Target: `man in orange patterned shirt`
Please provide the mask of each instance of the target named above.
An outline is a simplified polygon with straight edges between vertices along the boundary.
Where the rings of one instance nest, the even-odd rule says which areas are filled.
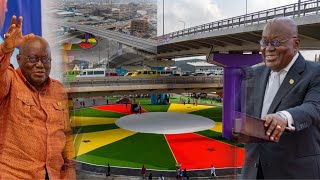
[[[0,46],[0,152],[0,180],[15,179],[75,179],[75,167],[72,159],[74,155],[67,103],[67,94],[61,83],[49,77],[51,66],[51,57],[49,45],[45,39],[31,34],[23,36],[21,31],[22,21],[21,16],[16,23],[16,17],[13,16],[8,30],[4,37],[4,41]],[[19,67],[16,71],[10,63],[10,59],[12,52],[16,46],[21,46],[17,58]]]

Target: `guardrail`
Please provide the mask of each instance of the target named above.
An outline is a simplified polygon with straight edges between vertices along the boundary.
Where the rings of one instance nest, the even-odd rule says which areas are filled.
[[[290,17],[294,18],[302,16],[307,16],[311,15],[320,14],[320,0],[309,0],[300,3],[296,3],[288,5],[265,10],[244,15],[234,17],[213,22],[181,30],[167,34],[158,37],[158,42],[162,43],[166,42],[167,43],[172,39],[181,37],[185,36],[198,34],[212,31],[237,27],[242,26],[257,24],[264,23],[276,17]]]
[[[113,77],[105,77],[87,78],[89,77],[81,78],[76,78],[72,81],[65,81],[65,83],[71,87],[86,87],[91,86],[89,87],[98,86],[111,86],[132,85],[148,85],[171,84],[223,84],[223,78],[219,77],[202,77],[190,76],[192,77],[184,76],[179,77],[175,76],[161,77],[162,76],[146,77],[136,77],[120,76],[117,76]]]

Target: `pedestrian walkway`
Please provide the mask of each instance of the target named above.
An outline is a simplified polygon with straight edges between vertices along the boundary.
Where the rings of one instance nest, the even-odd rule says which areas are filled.
[[[106,177],[107,176],[103,173],[96,173],[90,172],[78,171],[77,174],[77,179],[80,180],[120,180],[141,180],[141,177],[139,176],[131,176],[117,175],[113,175]],[[214,180],[225,179],[239,179],[240,177],[240,175],[234,176],[236,175],[229,175],[225,176],[216,176],[218,177]],[[210,177],[190,177],[190,180],[205,180],[210,179]],[[165,180],[176,180],[176,177],[165,177]],[[157,177],[153,177],[153,179],[157,180],[159,178]]]

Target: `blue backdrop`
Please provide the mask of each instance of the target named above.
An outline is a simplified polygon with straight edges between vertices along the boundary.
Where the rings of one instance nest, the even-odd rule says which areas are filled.
[[[7,3],[7,10],[4,23],[1,29],[0,30],[0,44],[3,40],[3,34],[5,34],[9,27],[12,16],[15,15],[18,17],[23,15],[23,20],[22,31],[23,35],[30,34],[28,33],[33,33],[36,35],[41,36],[42,34],[41,12],[41,0],[8,0]],[[18,52],[17,48],[11,58],[11,63],[15,66],[13,67],[18,67],[18,65],[16,61],[16,55]]]
[[[43,35],[42,34],[41,13],[41,0],[8,0],[7,3],[7,10],[3,27],[0,33],[1,35],[5,34],[10,24],[11,18],[14,15],[18,16],[16,17],[23,16],[23,22],[22,31],[24,35],[26,34],[33,33],[39,36]]]

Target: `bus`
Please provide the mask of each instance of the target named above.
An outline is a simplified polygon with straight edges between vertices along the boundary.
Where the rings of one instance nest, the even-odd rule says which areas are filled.
[[[106,72],[106,70],[102,68],[97,68],[95,69],[86,69],[82,70],[80,74],[76,76],[77,78],[88,77],[102,77],[113,76],[117,76],[119,75],[115,72]]]

